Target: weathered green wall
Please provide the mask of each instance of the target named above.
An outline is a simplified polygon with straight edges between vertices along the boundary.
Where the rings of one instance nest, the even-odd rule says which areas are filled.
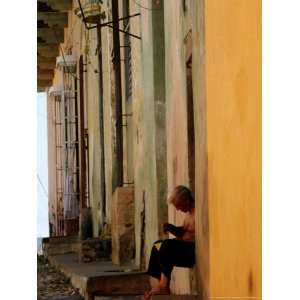
[[[162,1],[153,1],[153,11],[140,8],[134,1],[130,1],[130,14],[141,12],[140,16],[131,19],[131,32],[142,37],[142,40],[131,38],[133,84],[132,99],[130,103],[126,103],[123,98],[123,113],[132,113],[129,122],[129,128],[124,130],[124,181],[134,180],[136,264],[147,263],[152,245],[162,234],[160,230],[162,223],[167,220],[167,207],[166,203],[167,187],[167,170],[165,124],[165,99],[164,38],[164,14]],[[96,30],[92,30],[87,33],[81,20],[70,11],[69,16],[69,27],[65,30],[66,46],[78,56],[83,55],[85,63],[87,61],[85,77],[86,126],[89,134],[89,173],[90,201],[92,208],[94,235],[98,235],[104,220],[102,215],[101,158],[99,123],[99,111],[100,103],[98,74],[93,71],[98,69],[98,60],[96,53],[97,39]],[[103,84],[104,138],[105,172],[106,206],[106,222],[111,223],[111,205],[113,192],[116,187],[115,106],[114,75],[111,54],[113,48],[112,37],[112,30],[106,27],[102,29]],[[152,1],[144,0],[139,4],[152,8]],[[112,20],[110,11],[103,22]],[[122,69],[122,80],[124,88],[124,74]],[[119,1],[120,11],[122,1]],[[132,163],[133,168],[127,168]],[[76,0],[73,6],[77,6]],[[120,33],[121,42],[123,38]],[[105,6],[108,1],[104,1]]]
[[[152,7],[152,10],[141,9],[142,64],[143,68],[144,106],[144,114],[143,118],[144,126],[144,163],[143,167],[145,192],[144,198],[145,202],[145,246],[146,262],[148,262],[152,245],[155,240],[161,235],[160,229],[163,222],[167,220],[166,189],[166,158],[165,135],[165,84],[164,75],[165,71],[164,66],[164,32],[163,28],[164,24],[163,5],[163,1],[142,1],[146,7]]]
[[[144,142],[145,141],[144,134],[144,92],[142,72],[143,67],[142,64],[142,48],[141,41],[137,39],[131,38],[132,71],[133,76],[132,102],[132,108],[133,143],[134,183],[135,214],[135,242],[136,252],[135,263],[139,266],[143,255],[141,256],[142,239],[141,237],[144,209],[143,200],[145,188],[144,183],[146,178],[144,170],[145,149]],[[141,36],[141,31],[140,16],[130,19],[131,32],[137,36]],[[130,15],[140,11],[139,8],[130,1]]]
[[[115,147],[114,148],[115,142],[115,117],[114,119],[115,111],[114,80],[113,75],[112,77],[113,72],[111,59],[112,41],[112,34],[111,30],[107,27],[102,27],[102,47],[103,75],[104,117],[104,135],[105,169],[105,174],[106,196],[106,220],[109,225],[111,222],[111,209],[112,197],[115,186],[115,179],[114,174],[116,158]],[[105,21],[110,21],[112,16],[108,13]]]
[[[99,91],[99,78],[95,70],[98,70],[98,59],[95,53],[97,45],[97,34],[96,30],[89,31],[89,37],[87,38],[88,44],[86,44],[87,61],[86,86],[87,115],[89,139],[89,158],[90,200],[92,209],[94,236],[98,236],[101,230],[103,220],[102,211],[102,207],[103,203],[101,197],[102,192],[101,179],[101,146],[100,148],[99,113],[100,98]]]
[[[124,143],[124,182],[134,181],[136,264],[147,263],[149,258],[152,243],[162,235],[160,231],[161,225],[167,218],[166,196],[167,192],[165,118],[165,80],[164,57],[164,16],[162,3],[154,1],[154,11],[142,9],[130,0],[130,14],[141,12],[141,16],[130,19],[130,31],[134,34],[142,37],[142,41],[131,37],[132,73],[132,100],[126,102],[124,90],[125,85],[124,70],[122,68],[123,106],[123,114],[132,113],[132,117],[127,118],[128,127],[123,129]],[[102,42],[104,89],[104,119],[106,184],[106,203],[107,221],[110,222],[110,205],[115,186],[114,181],[116,153],[115,148],[115,104],[113,72],[110,55],[113,46],[111,29],[102,29]],[[146,7],[152,7],[152,1],[143,1]],[[119,1],[119,11],[122,16],[122,1]],[[124,43],[124,36],[120,33],[120,41]],[[108,13],[106,21],[111,20],[111,15]],[[121,58],[125,57],[121,48]],[[124,69],[124,63],[120,64]],[[125,124],[126,118],[123,118]]]

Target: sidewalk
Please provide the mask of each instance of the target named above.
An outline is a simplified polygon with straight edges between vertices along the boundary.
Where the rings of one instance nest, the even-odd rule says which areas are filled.
[[[69,278],[71,283],[79,292],[83,296],[85,300],[94,300],[96,295],[99,296],[127,295],[143,295],[145,291],[149,289],[148,276],[145,272],[140,271],[135,267],[131,265],[120,266],[116,265],[109,261],[102,262],[80,263],[78,262],[76,253],[74,253],[51,256],[49,258],[50,263],[61,271]]]

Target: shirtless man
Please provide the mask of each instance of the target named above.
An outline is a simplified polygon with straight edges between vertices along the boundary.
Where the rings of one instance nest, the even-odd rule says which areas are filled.
[[[164,232],[173,234],[176,238],[172,239],[160,240],[154,243],[151,253],[148,270],[148,274],[150,275],[150,279],[151,291],[145,293],[144,299],[149,300],[153,294],[170,294],[169,285],[172,271],[174,266],[191,268],[195,262],[195,206],[194,199],[190,190],[184,186],[177,186],[172,192],[167,201],[174,206],[179,211],[186,213],[186,216],[184,220],[183,226],[176,226],[167,222],[163,226]]]

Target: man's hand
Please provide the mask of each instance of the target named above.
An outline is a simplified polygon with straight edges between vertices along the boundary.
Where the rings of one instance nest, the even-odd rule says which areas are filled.
[[[183,236],[184,232],[184,228],[182,227],[178,227],[172,224],[168,223],[164,223],[163,225],[163,229],[164,233],[170,232],[172,234],[178,238],[181,238]]]
[[[175,226],[169,223],[164,223],[163,226],[163,232],[165,233],[173,231],[172,230]]]

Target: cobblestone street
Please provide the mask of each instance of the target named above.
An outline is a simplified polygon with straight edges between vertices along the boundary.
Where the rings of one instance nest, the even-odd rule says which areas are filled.
[[[37,285],[38,289],[37,294],[37,300],[63,299],[62,296],[73,296],[77,294],[75,290],[70,283],[68,278],[67,278],[60,272],[49,264],[49,262],[42,256],[37,256]]]

